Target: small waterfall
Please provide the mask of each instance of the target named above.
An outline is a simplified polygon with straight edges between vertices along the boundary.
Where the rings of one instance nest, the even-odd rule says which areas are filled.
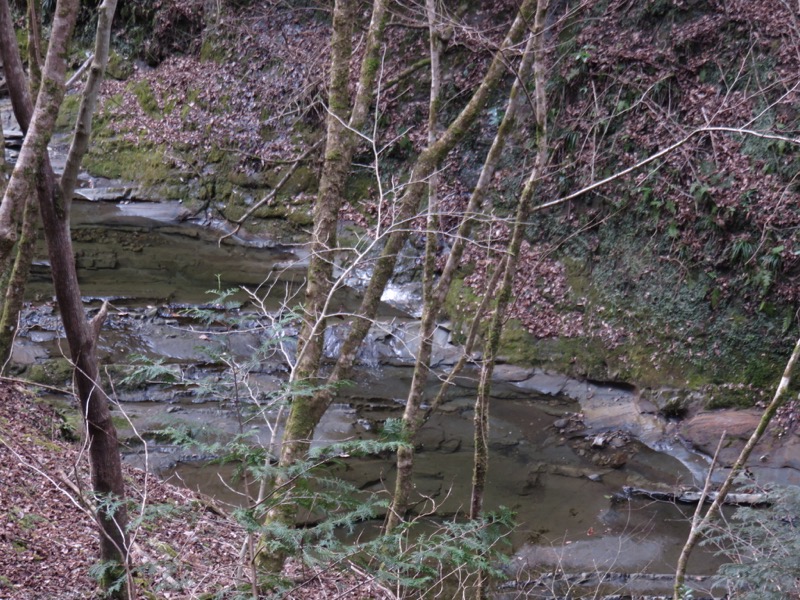
[[[344,332],[340,330],[343,328],[336,326],[338,327],[328,327],[325,332],[323,348],[323,353],[326,358],[330,358],[332,359],[338,357],[341,352],[344,341]]]

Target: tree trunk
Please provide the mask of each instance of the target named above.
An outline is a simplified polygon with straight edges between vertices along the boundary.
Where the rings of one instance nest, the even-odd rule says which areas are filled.
[[[479,519],[482,513],[489,457],[489,401],[494,364],[499,350],[502,331],[506,318],[506,311],[511,298],[518,260],[532,201],[539,178],[546,165],[548,153],[547,126],[546,81],[544,70],[544,21],[549,0],[538,0],[534,19],[532,35],[535,47],[533,68],[535,91],[535,110],[536,126],[535,135],[538,149],[530,175],[520,196],[510,241],[506,254],[502,283],[487,335],[474,412],[474,449],[473,484],[470,508],[470,519]],[[486,575],[482,570],[477,577],[477,597],[481,599],[488,597],[488,584]]]
[[[100,530],[101,560],[118,562],[127,569],[128,554],[126,510],[124,504],[124,487],[116,431],[110,416],[108,398],[100,386],[96,350],[97,337],[105,315],[105,307],[91,322],[87,321],[78,284],[69,226],[69,207],[79,164],[86,149],[91,126],[91,113],[95,105],[108,54],[111,21],[116,7],[116,0],[105,0],[98,9],[98,24],[94,64],[86,87],[66,168],[60,186],[56,187],[47,152],[47,146],[64,93],[66,48],[73,29],[79,4],[77,0],[59,0],[56,9],[40,92],[35,108],[32,108],[13,32],[7,0],[0,0],[0,42],[15,114],[23,129],[30,120],[28,133],[0,209],[0,241],[6,245],[16,236],[8,236],[17,206],[36,190],[36,182],[40,183],[38,196],[55,290],[75,370],[75,382],[85,423],[93,489],[98,497],[97,517]],[[114,596],[123,597],[128,594],[124,587]]]
[[[498,354],[503,326],[508,305],[510,301],[518,260],[527,220],[539,177],[546,164],[548,152],[547,129],[546,80],[544,70],[544,20],[549,0],[538,0],[532,34],[535,44],[533,69],[535,90],[535,106],[537,154],[529,177],[518,201],[517,210],[506,257],[501,286],[497,298],[494,312],[488,330],[475,407],[475,461],[473,475],[473,489],[470,513],[472,519],[478,518],[482,512],[486,473],[488,465],[488,422],[489,400],[494,363]]]
[[[98,9],[98,23],[94,58],[80,107],[74,135],[58,194],[40,206],[57,299],[75,368],[75,381],[86,425],[92,472],[93,489],[104,501],[98,505],[98,519],[102,530],[101,541],[101,559],[116,562],[128,567],[127,514],[124,504],[116,506],[125,496],[117,434],[110,415],[108,398],[100,385],[96,348],[97,340],[105,315],[103,309],[91,322],[87,322],[79,287],[72,246],[69,220],[71,200],[75,187],[80,162],[88,147],[92,116],[108,57],[111,25],[117,0],[104,0]]]
[[[744,446],[709,508],[705,515],[700,516],[702,501],[698,505],[697,510],[691,524],[690,532],[679,557],[673,587],[673,597],[677,600],[682,600],[685,596],[685,581],[688,562],[692,552],[709,523],[718,516],[732,486],[734,481],[745,466],[750,455],[760,440],[778,410],[786,401],[794,367],[800,357],[800,339],[798,339],[788,360],[781,379],[770,404],[765,408],[759,423]]]
[[[11,356],[20,315],[24,302],[24,296],[33,258],[34,249],[38,236],[38,207],[35,196],[31,195],[25,201],[19,238],[13,250],[14,260],[6,263],[2,280],[5,291],[0,318],[0,364],[4,368]],[[41,80],[41,49],[40,0],[28,0],[27,12],[28,16],[28,60],[30,77],[27,86],[30,97],[38,94]],[[25,79],[18,53],[14,51],[18,64],[11,69],[10,75],[21,89],[25,88]],[[36,188],[38,196],[49,194],[45,177],[37,177]],[[19,123],[22,131],[27,132],[30,119]],[[5,194],[5,178],[2,193]],[[5,162],[2,176],[5,177]],[[12,25],[9,32],[14,35]]]
[[[375,0],[367,38],[367,43],[353,105],[350,112],[348,87],[351,52],[352,25],[354,6],[353,0],[339,0],[334,7],[329,105],[325,156],[320,184],[314,207],[314,229],[305,295],[304,320],[299,339],[297,360],[291,379],[303,385],[316,385],[326,326],[326,315],[332,292],[338,214],[344,200],[344,188],[350,172],[351,162],[357,139],[354,133],[364,127],[372,96],[379,63],[378,53],[382,43],[388,0]],[[281,461],[283,465],[291,464],[299,451],[303,452],[310,440],[308,422],[312,420],[311,433],[319,418],[304,396],[296,396],[293,402],[287,422]]]
[[[41,0],[28,0],[27,12],[28,16],[28,56],[30,87],[31,95],[34,96],[38,95],[41,79],[41,59],[42,55],[41,32]]]
[[[420,413],[424,390],[428,377],[432,352],[432,342],[437,320],[450,289],[454,275],[459,265],[477,213],[494,174],[508,134],[515,127],[517,114],[522,102],[522,89],[530,74],[533,61],[533,39],[531,35],[525,48],[519,69],[510,93],[503,119],[484,162],[478,182],[473,190],[442,272],[433,290],[424,295],[420,331],[420,346],[416,359],[414,372],[404,415],[404,429],[412,443],[417,433],[441,400],[441,394],[437,395],[429,410]],[[405,511],[408,503],[413,471],[413,448],[400,448],[398,452],[397,477],[392,507],[387,521],[386,530],[391,531]],[[426,246],[426,268],[430,268],[428,262],[434,249]],[[453,370],[460,370],[465,363],[461,362]],[[429,235],[434,224],[428,221]],[[466,354],[471,353],[471,349],[465,349]]]
[[[423,278],[423,316],[420,331],[420,344],[411,386],[403,417],[404,429],[410,443],[397,449],[397,471],[392,504],[388,512],[384,531],[389,534],[403,519],[411,492],[414,460],[414,439],[416,435],[419,409],[428,375],[432,345],[434,319],[427,316],[432,312],[439,222],[437,188],[438,178],[435,172],[428,180],[428,204],[426,217],[425,252]],[[437,132],[441,82],[441,56],[442,44],[437,31],[438,20],[435,0],[424,0],[429,33],[431,76],[427,146],[435,144]]]
[[[314,227],[304,306],[305,317],[300,336],[297,362],[293,375],[295,381],[309,380],[312,384],[319,370],[326,323],[326,314],[332,290],[335,253],[337,249],[336,232],[339,211],[344,201],[344,190],[350,171],[353,153],[358,139],[354,132],[363,128],[372,96],[379,63],[378,54],[382,41],[386,17],[387,0],[375,0],[367,38],[367,46],[362,62],[359,81],[351,112],[348,86],[352,48],[352,24],[356,4],[351,0],[339,0],[334,7],[330,85],[325,154],[320,184],[314,207]]]
[[[344,190],[350,171],[352,158],[358,139],[354,132],[364,128],[380,63],[378,53],[382,43],[388,0],[375,0],[357,87],[351,110],[348,86],[349,79],[355,4],[354,0],[337,0],[334,7],[326,144],[322,173],[313,211],[314,226],[306,285],[303,321],[299,337],[297,359],[291,375],[291,382],[298,386],[317,386],[328,312],[333,290],[334,261],[337,248],[336,231],[339,212],[344,201]],[[321,417],[318,404],[311,402],[312,398],[302,394],[294,394],[284,432],[280,461],[283,466],[291,465],[307,451],[315,427]],[[261,568],[275,571],[283,564],[283,556],[268,556],[260,548],[256,557]],[[288,521],[292,518],[293,510],[289,505],[278,517]]]
[[[526,26],[533,0],[524,0],[516,18],[481,83],[463,110],[437,141],[420,154],[409,178],[410,183],[398,203],[397,225],[388,236],[387,241],[375,265],[372,276],[337,360],[325,386],[318,388],[310,398],[304,399],[301,416],[292,422],[292,435],[285,441],[281,463],[288,464],[296,457],[305,453],[315,428],[334,396],[335,384],[346,379],[355,360],[356,354],[368,332],[377,312],[382,294],[393,272],[397,256],[408,236],[407,224],[415,214],[427,188],[427,180],[447,153],[464,137],[506,71],[507,58],[506,53],[518,43]]]
[[[64,96],[64,80],[69,43],[79,8],[79,0],[59,0],[56,7],[51,33],[50,44],[42,76],[42,83],[26,136],[0,207],[0,267],[8,263],[11,251],[18,237],[16,223],[27,199],[35,193],[37,176],[41,171],[47,152],[47,147],[53,132],[59,109]],[[5,8],[10,22],[10,11],[5,0]]]
[[[34,196],[29,196],[25,201],[19,242],[14,245],[13,250],[15,258],[2,265],[2,286],[5,291],[3,299],[2,315],[0,315],[0,365],[5,366],[10,357],[25,294],[25,289],[30,271],[36,235],[36,220],[38,210]],[[34,81],[29,87],[19,54],[16,37],[7,2],[0,2],[0,54],[3,59],[3,68],[19,125],[23,132],[27,132],[33,106],[31,99],[31,91]],[[47,194],[47,180],[39,176],[36,183],[37,194]],[[2,194],[5,195],[6,187],[5,176],[9,168],[3,159],[2,184]],[[31,51],[28,60],[32,60]]]
[[[0,369],[4,368],[11,356],[14,342],[17,334],[19,319],[24,303],[25,290],[34,256],[36,242],[38,238],[38,207],[36,198],[48,195],[47,183],[44,177],[39,176],[36,182],[36,195],[28,198],[25,203],[19,239],[14,249],[15,259],[8,267],[8,277],[4,280],[5,292],[0,320]]]
[[[320,363],[326,325],[325,307],[331,286],[336,247],[336,227],[339,209],[342,203],[344,187],[349,173],[353,145],[346,126],[349,120],[350,100],[348,89],[352,44],[354,0],[337,0],[334,5],[326,143],[322,174],[313,212],[314,229],[306,284],[303,323],[299,338],[297,360],[293,374],[293,380],[313,385]],[[293,416],[290,412],[290,424]]]

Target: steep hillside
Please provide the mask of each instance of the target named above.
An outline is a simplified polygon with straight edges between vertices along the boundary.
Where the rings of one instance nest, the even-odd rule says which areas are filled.
[[[800,70],[800,26],[789,2],[614,0],[587,5],[555,1],[548,16],[551,164],[536,202],[562,198],[675,146],[647,165],[550,210],[535,213],[528,231],[512,324],[505,340],[506,357],[597,379],[617,379],[648,385],[734,384],[745,392],[723,392],[721,403],[753,402],[747,386],[770,386],[780,372],[797,324],[796,306],[800,296],[797,87]],[[140,181],[153,188],[150,195],[183,198],[199,217],[221,217],[297,241],[310,223],[310,201],[315,192],[323,134],[329,26],[327,4],[296,2],[270,4],[184,0],[172,3],[130,2],[119,17],[118,47],[93,148],[86,165],[96,174]],[[387,197],[377,194],[401,180],[424,143],[429,73],[424,20],[409,7],[394,6],[374,123],[381,187],[374,177],[372,147],[365,142],[351,177],[349,204],[342,215],[351,228],[369,227]],[[512,1],[485,7],[453,2],[446,5],[443,123],[466,101],[511,13]],[[503,159],[475,246],[447,308],[458,339],[498,256],[485,251],[486,244],[507,234],[503,223],[528,172],[531,143],[527,126],[518,129]],[[503,110],[510,77],[464,145],[452,152],[442,168],[443,231],[464,205]],[[404,279],[414,277],[413,247]],[[369,13],[365,5],[359,13],[362,27]]]

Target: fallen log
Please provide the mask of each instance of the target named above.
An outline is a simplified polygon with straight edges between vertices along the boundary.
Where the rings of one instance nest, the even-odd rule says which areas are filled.
[[[625,585],[637,582],[652,582],[657,589],[660,584],[670,584],[674,579],[674,573],[634,573],[607,571],[601,571],[577,573],[567,573],[558,571],[553,573],[545,573],[533,578],[523,579],[517,578],[501,583],[497,588],[499,592],[524,591],[526,598],[539,598],[549,600],[568,600],[574,596],[570,594],[561,596],[557,590],[564,585],[573,590],[577,586],[589,589],[593,588],[595,592],[592,596],[595,600],[630,600],[634,598],[638,600],[672,600],[672,595],[659,595],[656,591],[650,594],[625,592]],[[689,576],[686,581],[706,588],[718,582],[715,576]],[[601,588],[606,585],[612,585],[618,589],[616,593],[603,594]],[[702,592],[695,591],[695,600],[714,600],[711,596],[702,595]]]
[[[699,490],[682,490],[675,492],[668,492],[642,489],[623,485],[621,497],[627,500],[636,497],[641,497],[659,501],[688,504],[695,504],[699,502],[702,495]],[[763,493],[728,493],[724,500],[724,504],[728,505],[757,507],[771,505],[771,500],[767,494]],[[706,503],[712,503],[717,497],[717,492],[709,492],[704,499]]]

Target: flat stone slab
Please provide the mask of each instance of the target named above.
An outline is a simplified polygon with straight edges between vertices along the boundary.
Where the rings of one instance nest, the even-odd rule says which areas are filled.
[[[76,189],[74,193],[75,199],[84,200],[92,202],[112,202],[129,200],[137,189],[133,186],[110,186],[108,187],[89,187]]]
[[[566,387],[571,381],[567,376],[546,372],[538,368],[530,377],[522,381],[516,382],[516,386],[524,390],[534,392],[545,395],[554,396],[563,393]]]
[[[681,436],[696,449],[712,457],[723,433],[726,432],[726,440],[719,454],[718,462],[725,467],[732,466],[742,449],[761,419],[761,410],[725,410],[701,413],[681,425],[680,432]],[[800,479],[800,437],[794,433],[782,434],[777,428],[770,426],[754,450],[747,464],[748,468],[758,477],[783,483],[797,483]]]

